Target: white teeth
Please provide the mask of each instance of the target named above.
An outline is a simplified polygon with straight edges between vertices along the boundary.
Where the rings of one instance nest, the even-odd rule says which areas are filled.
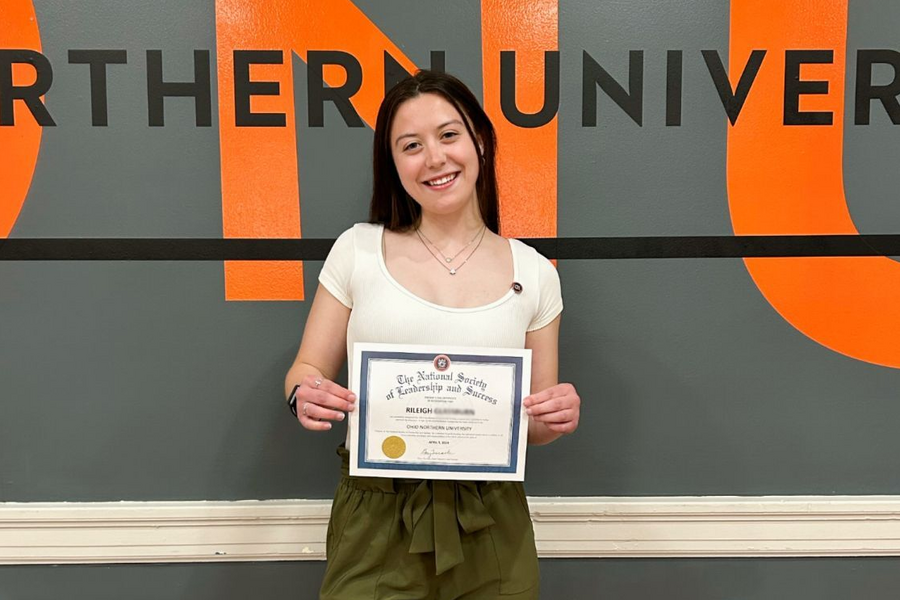
[[[456,174],[451,174],[444,177],[426,182],[429,186],[438,186],[446,184],[455,179]]]

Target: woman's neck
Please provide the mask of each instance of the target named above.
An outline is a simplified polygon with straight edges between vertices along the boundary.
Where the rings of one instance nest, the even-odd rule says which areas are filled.
[[[425,234],[432,241],[439,246],[446,244],[465,243],[480,231],[485,225],[476,206],[476,211],[445,215],[436,215],[423,212],[417,228]]]

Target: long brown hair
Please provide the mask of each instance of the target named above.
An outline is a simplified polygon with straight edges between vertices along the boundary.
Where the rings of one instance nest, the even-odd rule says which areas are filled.
[[[498,235],[500,229],[499,206],[495,167],[496,147],[496,135],[493,125],[473,94],[460,80],[448,74],[421,69],[414,75],[405,78],[388,91],[379,109],[376,122],[373,147],[373,188],[369,222],[381,224],[391,231],[403,231],[418,224],[421,214],[421,207],[404,189],[398,175],[391,151],[390,132],[395,115],[400,105],[409,100],[426,93],[439,95],[453,106],[462,116],[465,127],[475,146],[480,162],[479,174],[476,183],[476,191],[481,217],[488,228]]]

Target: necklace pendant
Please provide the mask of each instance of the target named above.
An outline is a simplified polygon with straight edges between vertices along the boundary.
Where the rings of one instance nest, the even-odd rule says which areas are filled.
[[[448,263],[452,262],[453,259],[451,258],[445,258],[446,262]]]
[[[456,269],[454,268],[455,269],[451,269],[449,272],[450,275],[455,275],[456,273]]]

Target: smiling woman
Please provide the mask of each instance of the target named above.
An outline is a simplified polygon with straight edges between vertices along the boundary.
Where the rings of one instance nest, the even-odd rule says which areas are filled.
[[[391,149],[397,173],[405,191],[410,196],[418,199],[418,203],[437,215],[453,213],[465,208],[475,211],[471,216],[473,222],[479,220],[477,209],[476,183],[479,173],[479,153],[456,109],[440,96],[433,94],[424,94],[403,104],[396,113],[391,136]]]
[[[421,70],[389,90],[378,113],[373,147],[374,185],[369,223],[357,224],[339,237],[325,263],[295,363],[286,376],[285,389],[304,429],[323,431],[355,409],[355,395],[333,381],[347,354],[349,373],[354,373],[354,343],[361,342],[531,350],[531,395],[522,400],[529,418],[528,442],[543,445],[578,427],[580,400],[572,385],[557,383],[559,316],[563,308],[558,275],[550,262],[525,243],[501,237],[495,171],[496,141],[493,126],[469,89],[453,76]],[[538,567],[532,526],[522,483],[510,481],[430,481],[349,476],[347,450],[340,448],[343,477],[335,495],[327,540],[328,563],[320,598],[434,598],[512,598],[538,598]],[[494,399],[470,387],[466,393],[489,402]]]
[[[457,79],[424,71],[415,77],[405,80],[388,92],[379,111],[373,143],[374,179],[370,222],[383,223],[392,231],[407,229],[419,220],[422,210],[419,203],[435,197],[431,192],[453,187],[455,197],[468,194],[467,202],[474,196],[478,215],[490,231],[499,233],[498,195],[495,166],[496,138],[493,126],[472,93]],[[461,174],[464,181],[440,181],[447,177]]]

